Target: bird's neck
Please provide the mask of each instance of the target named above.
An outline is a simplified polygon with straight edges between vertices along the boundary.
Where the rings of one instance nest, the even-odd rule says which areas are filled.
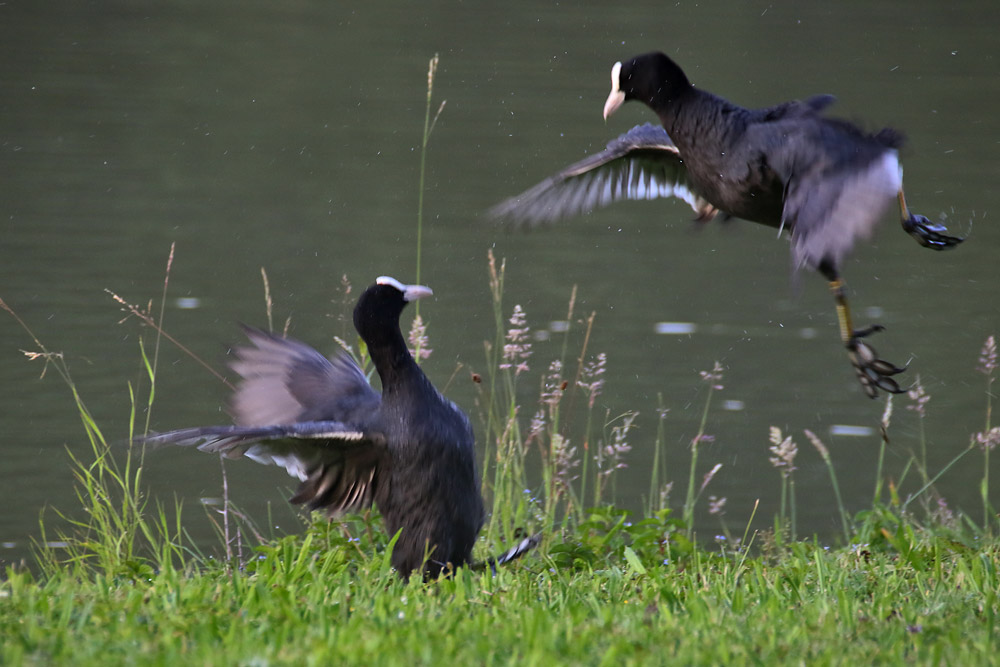
[[[689,84],[684,84],[658,88],[648,101],[643,100],[647,105],[656,112],[665,127],[669,127],[668,123],[672,124],[678,115],[698,95],[699,91]]]
[[[743,132],[746,110],[719,97],[691,86],[683,95],[679,95],[668,104],[654,108],[668,134],[680,150],[682,156],[689,152],[694,144],[704,144],[713,137],[729,140],[725,135],[731,132]],[[706,131],[706,125],[716,128],[712,131]]]
[[[383,392],[388,387],[396,386],[412,377],[414,372],[420,373],[419,368],[411,356],[401,335],[398,334],[385,341],[368,343],[368,351],[382,384]]]

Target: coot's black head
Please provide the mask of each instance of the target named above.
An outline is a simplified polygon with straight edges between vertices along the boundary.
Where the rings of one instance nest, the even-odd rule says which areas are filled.
[[[652,52],[615,63],[611,75],[612,89],[604,107],[605,120],[626,101],[637,100],[645,103],[658,112],[666,108],[669,104],[691,88],[689,81],[679,66],[663,53]]]
[[[361,295],[355,307],[353,316],[355,327],[361,337],[370,347],[394,343],[401,340],[399,325],[399,318],[406,304],[432,294],[431,288],[419,285],[406,285],[391,277],[382,276]]]

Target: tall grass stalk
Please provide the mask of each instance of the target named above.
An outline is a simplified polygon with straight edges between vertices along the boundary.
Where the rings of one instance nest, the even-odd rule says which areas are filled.
[[[668,411],[664,404],[662,393],[657,393],[657,400],[658,404],[657,411],[657,427],[653,447],[653,460],[651,468],[649,496],[647,504],[647,514],[651,515],[660,510],[664,509],[661,490],[667,479],[666,458],[663,451],[665,434],[665,419]]]
[[[599,355],[588,372],[584,370],[584,361],[586,354],[586,348],[589,344],[596,313],[592,312],[588,318],[586,324],[584,343],[578,362],[578,372],[574,384],[574,388],[583,388],[588,397],[585,421],[581,445],[582,470],[580,476],[581,482],[577,510],[577,519],[582,521],[587,488],[589,462],[592,456],[593,412],[597,398],[603,386],[603,381],[600,377],[605,371],[606,356]],[[574,286],[571,300],[575,301],[576,293],[576,286]],[[589,377],[583,377],[584,373],[589,373]]]
[[[851,533],[849,517],[844,505],[834,467],[829,451],[823,442],[809,429],[805,429],[804,433],[819,453],[828,471],[836,501],[844,535],[845,544],[849,544],[851,537]]]
[[[907,393],[912,403],[906,408],[917,413],[919,426],[918,440],[919,448],[919,455],[913,454],[910,458],[916,462],[918,470],[921,476],[922,483],[927,483],[929,476],[927,464],[926,431],[925,425],[926,407],[931,397],[926,392],[918,375],[913,386]]]
[[[575,283],[572,287],[568,305],[562,339],[562,346],[559,359],[565,367],[568,348],[572,326],[577,295],[577,286]],[[580,354],[577,358],[577,370],[575,379],[571,386],[571,395],[575,395],[576,388],[580,379],[587,348],[589,343],[591,329],[596,312],[592,312],[588,320],[588,325],[583,344],[582,345]],[[571,402],[570,409],[573,407]]]
[[[485,402],[485,431],[484,435],[485,445],[484,464],[482,472],[482,484],[486,484],[489,467],[486,463],[498,456],[500,410],[497,401],[497,388],[498,374],[495,369],[499,366],[504,337],[503,296],[506,260],[502,259],[498,267],[495,256],[490,248],[487,253],[488,265],[488,280],[494,319],[495,336],[493,341],[484,343],[485,364],[487,369],[488,391]],[[496,447],[491,457],[491,446]]]
[[[502,259],[498,265],[491,249],[488,253],[489,284],[492,300],[496,332],[493,344],[485,344],[488,394],[480,397],[485,413],[484,439],[486,444],[482,471],[484,488],[492,488],[494,498],[491,519],[487,528],[487,541],[492,543],[510,535],[526,516],[527,508],[524,492],[527,488],[524,465],[525,443],[518,418],[517,379],[521,372],[527,369],[527,357],[530,353],[530,344],[527,340],[527,328],[523,320],[523,311],[515,307],[509,330],[505,325],[502,302],[506,262]],[[492,485],[486,484],[491,470]]]
[[[996,519],[996,513],[991,504],[989,498],[989,477],[990,451],[996,446],[998,438],[994,434],[987,430],[981,442],[979,443],[983,453],[983,476],[980,482],[980,491],[982,504],[983,518],[983,532],[987,534],[992,534],[993,524]]]
[[[772,454],[769,460],[773,466],[779,469],[781,478],[781,493],[780,510],[778,518],[779,528],[776,533],[788,528],[792,542],[797,539],[797,525],[795,487],[793,474],[796,469],[794,462],[798,452],[797,446],[791,436],[784,436],[779,428],[771,426],[769,433],[769,440],[772,444],[769,449]]]
[[[438,119],[446,104],[446,100],[442,101],[435,115],[431,119],[431,110],[434,80],[439,62],[439,57],[437,53],[430,59],[428,67],[426,102],[420,161],[417,221],[416,263],[416,283],[420,284],[421,276],[422,242],[426,155],[430,137]],[[415,305],[416,313],[419,314],[419,300]]]
[[[983,532],[991,533],[996,514],[992,508],[989,499],[989,470],[990,452],[998,443],[1000,436],[992,426],[991,422],[993,394],[992,388],[998,363],[998,355],[995,337],[990,335],[982,346],[979,362],[977,369],[987,377],[986,394],[985,426],[982,434],[977,437],[983,452],[983,476],[980,485],[983,513]]]
[[[421,143],[418,194],[416,257],[415,280],[417,284],[421,283],[423,221],[426,157],[429,140],[438,119],[447,102],[443,100],[432,120],[431,109],[434,81],[440,57],[436,54],[429,60],[427,80],[427,90],[423,134]],[[413,331],[420,331],[418,335],[411,334],[411,339],[415,341],[414,358],[419,365],[428,353],[423,349],[426,326],[420,315],[420,304],[419,300],[415,303]]]
[[[698,497],[705,486],[704,482],[696,493],[695,481],[700,445],[708,439],[706,429],[711,400],[715,391],[721,390],[722,366],[716,361],[712,371],[702,371],[701,376],[708,389],[697,433],[691,441],[691,451],[688,484],[685,501],[682,512],[682,518],[687,530],[687,537],[691,540],[694,530],[694,509]]]
[[[598,449],[597,464],[595,472],[595,483],[594,506],[598,507],[605,503],[605,492],[609,484],[611,485],[611,498],[616,496],[617,471],[628,466],[624,462],[625,455],[631,451],[631,447],[628,443],[629,434],[639,413],[632,411],[628,411],[611,419],[609,411],[605,420],[605,436]]]
[[[989,470],[990,448],[989,446],[982,447],[984,463],[983,464],[983,476],[980,486],[983,514],[983,531],[987,533],[991,531],[994,515],[989,498]]]
[[[875,487],[873,497],[873,505],[877,506],[881,503],[881,499],[883,486],[883,470],[885,457],[885,453],[888,442],[888,430],[891,419],[892,411],[892,394],[887,394],[886,399],[886,405],[880,423],[880,443],[878,459],[876,468]]]
[[[927,490],[931,489],[936,482],[966,455],[976,447],[976,441],[973,437],[966,448],[961,451],[954,457],[940,470],[915,492],[908,497],[902,504],[900,509],[905,512],[911,502],[921,497]],[[876,498],[876,503],[878,502],[878,498]]]
[[[536,438],[540,455],[543,487],[544,493],[543,501],[544,526],[550,531],[556,524],[556,514],[560,499],[565,489],[565,485],[560,485],[557,469],[560,452],[569,446],[567,440],[560,432],[560,408],[567,386],[561,375],[562,363],[557,360],[550,364],[548,373],[543,382],[540,401],[547,416],[545,430],[539,434],[532,433]]]
[[[165,307],[176,243],[172,241],[166,266],[158,320],[159,325],[156,330],[152,362],[147,364],[147,369],[150,380],[150,387],[144,427],[143,431],[147,432],[150,427],[155,386],[155,379],[158,366],[158,361],[162,335],[162,328],[165,318]]]

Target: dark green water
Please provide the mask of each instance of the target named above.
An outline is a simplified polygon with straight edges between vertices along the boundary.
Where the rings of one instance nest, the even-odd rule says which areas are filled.
[[[706,493],[728,498],[726,519],[739,533],[759,497],[758,525],[766,527],[777,508],[780,478],[768,461],[768,426],[780,426],[798,440],[799,533],[829,534],[839,526],[825,469],[801,432],[812,428],[830,447],[848,506],[870,507],[879,439],[831,435],[836,424],[874,428],[885,404],[864,398],[838,344],[833,306],[822,280],[809,274],[791,280],[787,244],[768,229],[740,222],[694,230],[686,206],[669,201],[622,206],[531,235],[506,234],[485,223],[481,212],[653,115],[631,104],[604,125],[600,115],[614,61],[655,47],[675,56],[695,84],[752,107],[828,91],[838,96],[835,115],[906,131],[906,183],[911,207],[971,239],[954,253],[923,251],[889,222],[844,267],[860,324],[873,317],[888,327],[873,343],[891,361],[908,363],[932,396],[925,425],[930,470],[940,470],[984,424],[985,378],[974,370],[983,340],[1000,331],[995,215],[1000,129],[994,2],[922,2],[740,3],[724,10],[695,3],[509,3],[491,10],[464,3],[373,3],[355,9],[329,2],[5,3],[0,8],[0,295],[51,350],[63,352],[84,399],[112,441],[127,435],[128,383],[141,383],[137,322],[126,321],[105,288],[141,305],[160,297],[169,245],[176,242],[165,327],[202,358],[221,366],[226,345],[238,339],[235,322],[266,323],[260,268],[267,268],[278,322],[291,315],[294,335],[330,353],[332,335],[346,332],[337,290],[345,273],[358,289],[383,273],[414,280],[419,153],[429,57],[441,53],[434,99],[448,101],[429,144],[422,282],[435,289],[435,299],[422,305],[435,352],[424,368],[441,387],[463,363],[446,393],[473,414],[476,396],[465,370],[483,371],[483,341],[494,336],[485,267],[488,248],[507,260],[506,307],[522,304],[535,331],[565,317],[569,294],[578,286],[577,318],[597,313],[589,351],[609,354],[600,414],[639,410],[629,458],[616,486],[620,503],[637,509],[647,488],[659,393],[669,410],[665,431],[676,505],[683,496],[688,443],[696,431],[705,395],[697,374],[719,360],[727,369],[698,474],[724,464]],[[89,448],[65,384],[20,353],[34,345],[12,318],[0,312],[1,561],[23,556],[42,507],[78,508],[67,449],[84,458]],[[224,421],[225,388],[176,348],[163,347],[153,426],[158,429]],[[221,494],[218,460],[194,451],[157,451],[148,457],[146,475],[151,498],[167,503],[181,496],[192,532],[211,541],[197,499]],[[265,525],[269,502],[283,531],[298,528],[281,495],[292,482],[280,471],[237,462],[227,467],[235,501]],[[979,452],[958,463],[938,484],[949,505],[978,514]],[[920,423],[901,396],[896,402],[887,466],[896,477],[919,442]],[[537,341],[522,410],[534,412],[534,383],[563,343]],[[695,322],[693,335],[657,335],[657,322]],[[703,536],[718,531],[718,519],[704,515],[698,528]],[[180,298],[196,299],[197,308],[179,308]]]

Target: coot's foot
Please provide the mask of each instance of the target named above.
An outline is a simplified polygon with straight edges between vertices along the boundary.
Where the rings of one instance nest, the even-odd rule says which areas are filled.
[[[943,250],[955,247],[966,239],[947,235],[947,229],[944,225],[932,223],[926,216],[909,213],[902,221],[903,229],[921,245],[925,247],[937,250]]]
[[[907,206],[903,190],[901,188],[897,194],[900,210],[902,228],[922,246],[937,250],[945,250],[956,246],[966,239],[960,237],[954,237],[947,234],[947,229],[944,225],[933,223],[925,216],[911,213]]]
[[[855,369],[858,379],[867,395],[871,398],[876,398],[878,389],[891,393],[904,393],[906,389],[901,389],[896,381],[890,377],[907,370],[879,358],[874,348],[866,343],[862,339],[885,328],[880,325],[874,325],[861,330],[855,330],[846,344],[849,358]]]

